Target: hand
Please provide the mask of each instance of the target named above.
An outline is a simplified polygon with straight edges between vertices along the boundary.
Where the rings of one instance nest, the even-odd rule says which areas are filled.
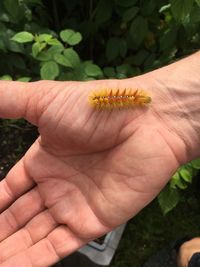
[[[76,250],[91,240],[102,235],[130,219],[154,198],[164,186],[180,164],[187,160],[185,143],[171,126],[172,121],[167,120],[165,109],[167,100],[170,96],[168,90],[156,80],[153,73],[136,78],[119,81],[114,80],[85,82],[56,82],[44,81],[32,83],[0,82],[0,89],[1,102],[0,111],[0,117],[15,118],[23,117],[32,123],[38,126],[40,136],[24,156],[11,170],[0,184],[0,261],[1,267],[19,266],[24,267],[42,267],[49,266]],[[87,101],[89,92],[105,87],[114,88],[144,88],[149,91],[153,102],[149,107],[138,107],[134,109],[111,111],[95,111],[89,106]]]
[[[195,253],[200,253],[200,238],[194,238],[186,242],[180,247],[178,255],[178,266],[181,267],[188,267],[190,260]]]

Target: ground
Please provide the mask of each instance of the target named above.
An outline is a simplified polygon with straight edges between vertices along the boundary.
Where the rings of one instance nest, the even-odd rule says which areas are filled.
[[[111,266],[114,267],[142,267],[143,263],[152,255],[154,254],[162,248],[169,245],[171,241],[182,238],[186,236],[191,237],[200,235],[200,199],[199,195],[200,185],[199,187],[198,177],[196,177],[195,181],[188,191],[183,194],[181,203],[172,211],[165,216],[163,216],[156,200],[153,202],[129,222],[123,236],[118,249]]]

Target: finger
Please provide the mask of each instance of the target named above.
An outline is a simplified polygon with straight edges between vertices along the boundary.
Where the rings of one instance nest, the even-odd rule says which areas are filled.
[[[18,199],[7,209],[0,215],[0,241],[4,240],[6,238],[18,230],[22,227],[35,216],[39,213],[45,209],[44,203],[40,196],[39,192],[38,192],[37,188],[35,188],[25,194]]]
[[[20,253],[16,255],[1,263],[1,267],[19,267],[17,266],[24,267],[48,267],[57,262],[62,258],[70,254],[78,249],[82,246],[86,244],[89,240],[83,240],[79,238],[70,231],[70,229],[65,226],[60,226],[55,229],[45,238],[41,240],[27,250]]]
[[[4,210],[21,195],[32,188],[35,184],[33,180],[28,174],[24,165],[24,162],[22,158],[9,172],[6,177],[0,183],[0,213]]]
[[[29,83],[22,82],[6,81],[0,81],[0,118],[25,118],[34,125],[38,125],[39,119],[44,110],[55,96],[58,94],[59,90],[55,90],[55,84],[60,83],[53,81],[41,81]]]
[[[18,118],[25,117],[25,115],[27,111],[27,107],[32,93],[30,89],[30,84],[28,83],[19,82],[7,81],[0,81],[0,104],[1,102],[0,109],[0,117],[3,118]]]
[[[12,235],[10,236],[2,242],[0,242],[0,263],[22,251],[26,250],[42,239],[46,237],[52,230],[56,228],[57,224],[47,209],[37,215],[21,229]]]

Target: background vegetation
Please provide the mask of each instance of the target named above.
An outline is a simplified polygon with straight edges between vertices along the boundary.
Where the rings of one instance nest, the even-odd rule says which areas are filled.
[[[70,0],[1,0],[0,7],[0,79],[5,80],[35,81],[40,79],[63,80],[87,80],[107,78],[114,78],[121,79],[134,76],[162,66],[198,50],[200,46],[200,0]],[[166,231],[166,227],[170,228],[166,220],[172,222],[175,215],[180,220],[178,228],[184,232],[191,232],[190,217],[185,216],[186,223],[181,222],[184,215],[189,214],[192,218],[194,226],[198,224],[198,215],[195,208],[199,205],[194,192],[195,182],[190,186],[200,167],[200,161],[196,160],[179,169],[158,199],[161,209],[165,215],[180,202],[178,208],[164,218],[161,215],[156,203],[154,203],[131,222],[127,229],[128,233],[121,247],[123,265],[119,256],[117,255],[113,266],[119,266],[123,267],[130,266],[138,267],[148,254],[157,248],[157,244],[177,236],[176,223],[174,231]],[[1,140],[0,171],[0,177],[3,177],[8,170],[19,158],[37,136],[37,130],[24,121],[6,120],[0,122]],[[137,262],[134,252],[138,253],[139,262]],[[189,186],[189,190],[180,194],[180,193]],[[181,204],[184,211],[180,212]],[[133,246],[137,242],[137,249]],[[144,246],[140,243],[144,241]]]

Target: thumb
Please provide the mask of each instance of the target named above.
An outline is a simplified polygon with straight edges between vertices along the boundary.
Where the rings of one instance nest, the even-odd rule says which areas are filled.
[[[36,97],[34,97],[34,92],[32,88],[31,83],[20,82],[10,81],[0,81],[0,118],[14,118],[12,119],[24,118],[30,121],[31,123],[36,124],[37,118],[36,120],[36,115],[34,111],[34,100],[36,103]]]

